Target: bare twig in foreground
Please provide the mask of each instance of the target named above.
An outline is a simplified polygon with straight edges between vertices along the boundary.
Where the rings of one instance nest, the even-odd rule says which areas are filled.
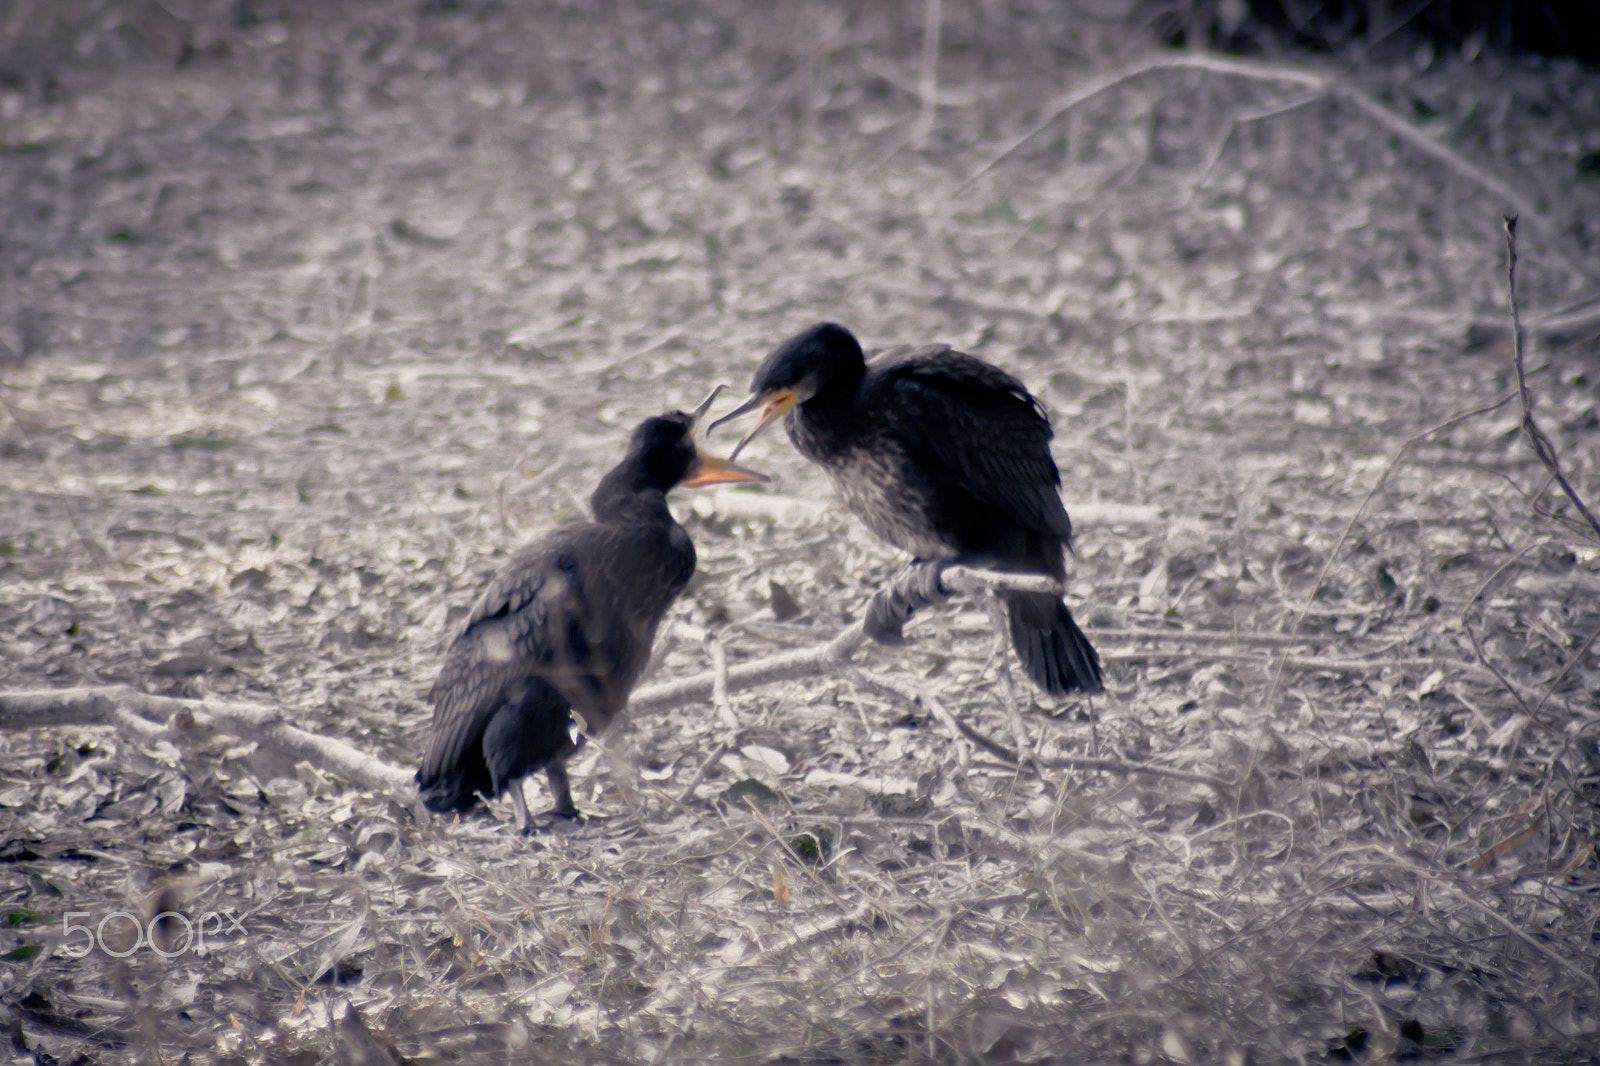
[[[1021,764],[1030,760],[1027,731],[1022,720],[1016,686],[1011,672],[1009,659],[1011,640],[1006,608],[993,592],[986,592],[980,597],[994,631],[992,654],[996,667],[996,677],[1001,697],[1017,748],[1017,761]],[[1038,742],[1043,743],[1042,731]]]
[[[1289,630],[1290,638],[1298,634],[1312,606],[1317,590],[1322,587],[1333,565],[1351,534],[1356,524],[1365,513],[1372,500],[1413,446],[1436,434],[1443,432],[1469,420],[1495,411],[1510,401],[1515,394],[1509,393],[1491,404],[1453,416],[1442,423],[1413,435],[1400,445],[1350,518],[1325,560]],[[1262,707],[1271,707],[1280,683],[1285,665],[1289,657],[1285,655],[1279,658],[1266,696],[1262,702]]]
[[[971,740],[975,745],[1013,767],[1018,764],[1017,753],[976,730],[968,723],[953,715],[929,694],[910,689],[888,679],[851,667],[842,675],[864,688],[926,708],[950,731]],[[1239,785],[1213,775],[1111,758],[1068,756],[1041,757],[1036,754],[1030,760],[1041,769],[1102,771],[1128,775],[1143,774],[1207,785],[1226,797],[1235,794]]]
[[[1533,416],[1533,397],[1527,382],[1516,283],[1516,268],[1517,262],[1516,233],[1517,215],[1504,218],[1508,255],[1508,296],[1512,325],[1514,364],[1522,410],[1522,427],[1536,454],[1558,483],[1576,508],[1588,522],[1596,540],[1600,542],[1600,524],[1565,477],[1553,444]]]

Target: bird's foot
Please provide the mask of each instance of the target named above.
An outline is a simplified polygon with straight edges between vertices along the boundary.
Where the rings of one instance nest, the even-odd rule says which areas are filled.
[[[531,817],[526,824],[520,827],[519,834],[525,837],[536,837],[549,832],[561,832],[579,828],[587,824],[590,818],[574,807],[569,809],[553,808]]]
[[[918,609],[944,602],[951,595],[941,584],[942,571],[952,563],[948,560],[913,561],[888,586],[876,592],[869,603],[863,623],[864,632],[879,644],[896,645],[905,643],[902,627]]]

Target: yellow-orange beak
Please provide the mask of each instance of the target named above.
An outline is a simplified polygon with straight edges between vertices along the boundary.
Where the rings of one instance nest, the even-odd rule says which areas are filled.
[[[735,459],[744,448],[769,425],[779,419],[800,402],[799,394],[792,387],[767,390],[750,398],[733,411],[712,423],[711,430],[723,423],[747,413],[753,409],[760,408],[760,416],[755,424],[738,443],[730,454],[730,460]]]
[[[680,487],[692,487],[718,483],[739,482],[764,482],[770,480],[768,476],[733,463],[731,457],[726,460],[708,453],[694,440],[697,461],[688,478],[680,483]],[[719,384],[692,415],[691,436],[692,440],[700,422],[723,387]]]
[[[692,487],[717,483],[732,482],[765,482],[771,480],[768,476],[707,453],[696,444],[696,451],[698,462],[690,477],[679,483],[683,487]]]

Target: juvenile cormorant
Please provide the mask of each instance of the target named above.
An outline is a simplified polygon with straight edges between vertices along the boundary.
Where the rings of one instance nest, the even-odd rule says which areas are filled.
[[[594,521],[558,528],[520,549],[496,574],[450,648],[428,698],[434,707],[431,737],[417,779],[424,805],[441,812],[471,808],[480,794],[493,798],[509,790],[520,830],[526,831],[529,819],[521,779],[542,766],[546,771],[558,816],[577,816],[564,763],[585,736],[600,733],[623,708],[649,657],[658,623],[692,576],[697,556],[689,535],[673,519],[665,499],[670,488],[766,478],[701,451],[694,438],[695,424],[710,405],[710,399],[692,416],[677,411],[645,420],[633,432],[625,458],[603,478],[590,500]],[[571,724],[582,730],[574,741]]]
[[[1048,446],[1053,433],[1042,406],[1017,379],[996,367],[942,344],[894,347],[867,361],[856,338],[840,324],[820,323],[786,341],[769,354],[753,376],[751,399],[715,424],[759,408],[760,418],[730,455],[733,459],[764,428],[783,415],[791,441],[804,456],[822,466],[849,508],[881,539],[916,556],[922,572],[873,598],[866,620],[868,633],[885,642],[898,642],[900,624],[918,607],[942,598],[937,572],[956,563],[1065,578],[1063,549],[1070,548],[1070,522],[1059,497],[1060,476]],[[1050,694],[1103,692],[1098,656],[1060,598],[1049,594],[1004,591],[1012,640],[1029,678]]]

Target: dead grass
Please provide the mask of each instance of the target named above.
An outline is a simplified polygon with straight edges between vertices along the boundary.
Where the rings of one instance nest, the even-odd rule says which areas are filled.
[[[737,735],[707,705],[639,717],[573,768],[588,825],[521,840],[483,816],[452,824],[224,735],[154,743],[84,727],[12,733],[0,764],[5,1008],[39,1061],[432,1062],[520,1055],[546,1062],[970,1062],[1594,1062],[1600,548],[1571,525],[1510,404],[1465,418],[1513,391],[1499,202],[1480,185],[1334,97],[1305,102],[1276,82],[1190,70],[1154,71],[1079,103],[968,185],[1070,90],[1146,49],[1119,21],[1044,5],[1012,21],[991,5],[943,3],[938,106],[924,139],[922,5],[790,5],[771,17],[716,5],[519,8],[367,3],[230,27],[226,54],[72,76],[58,100],[25,88],[0,95],[0,493],[0,687],[126,684],[151,693],[266,702],[394,762],[416,758],[440,643],[495,563],[536,529],[573,516],[634,420],[744,378],[772,341],[826,315],[875,344],[943,338],[1013,369],[1049,404],[1079,546],[1068,595],[1111,666],[1105,700],[1033,703],[1016,738],[999,703],[986,616],[963,599],[914,623],[908,649],[871,649],[858,661],[896,686],[930,690],[956,715],[1047,768],[1019,774],[891,693],[835,676],[732,694]],[[1478,62],[1358,70],[1349,83],[1512,187],[1550,222],[1522,239],[1519,273],[1535,409],[1577,493],[1600,500],[1600,354],[1581,314],[1593,306],[1600,191],[1578,166],[1594,142],[1600,82],[1575,66],[1509,66]],[[703,560],[657,679],[707,670],[709,629],[732,665],[830,638],[899,562],[835,507],[821,478],[775,436],[751,454],[777,487],[679,500]],[[123,918],[80,960],[62,924],[167,910],[210,924],[205,955],[175,939],[121,958]],[[1199,782],[1047,767],[1082,757],[1141,761],[1243,783],[1226,796]],[[770,582],[790,592],[801,613],[777,621]]]

